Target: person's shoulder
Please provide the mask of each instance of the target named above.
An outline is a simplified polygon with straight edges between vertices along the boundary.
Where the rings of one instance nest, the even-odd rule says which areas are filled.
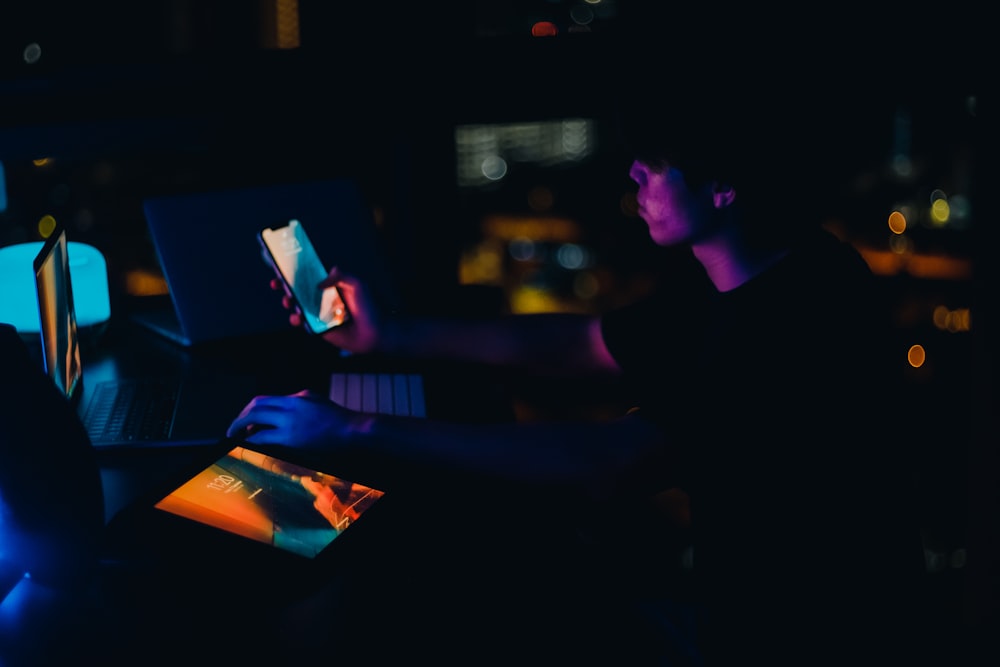
[[[0,322],[0,367],[5,369],[7,378],[11,378],[27,370],[31,362],[30,351],[21,335],[13,325]],[[14,388],[14,385],[5,382],[0,384],[0,388],[6,386]]]
[[[806,229],[797,239],[798,245],[808,248],[814,252],[831,253],[842,253],[856,251],[853,245],[843,237],[824,225],[818,224]]]
[[[860,279],[867,280],[873,277],[872,271],[861,253],[853,243],[823,226],[818,226],[801,235],[792,249],[803,263],[817,272],[823,272],[830,275],[852,275]]]
[[[10,349],[20,349],[21,340],[17,329],[11,324],[0,322],[0,351]]]

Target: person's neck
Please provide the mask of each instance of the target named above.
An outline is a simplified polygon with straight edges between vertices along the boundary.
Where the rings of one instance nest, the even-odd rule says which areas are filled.
[[[738,230],[728,230],[719,232],[711,237],[692,243],[692,252],[705,269],[710,280],[720,292],[726,292],[736,289],[774,265],[788,253],[790,248],[773,246],[761,247],[747,243]]]

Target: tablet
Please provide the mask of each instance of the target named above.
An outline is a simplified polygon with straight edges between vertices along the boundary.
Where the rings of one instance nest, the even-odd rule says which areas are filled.
[[[336,586],[375,571],[399,553],[386,547],[386,536],[395,534],[378,516],[385,518],[390,494],[356,481],[347,473],[331,474],[287,448],[259,447],[241,440],[225,439],[207,450],[196,452],[187,461],[147,459],[142,467],[149,471],[137,477],[146,490],[114,517],[106,532],[102,561],[105,565],[109,599],[135,615],[134,622],[147,626],[178,623],[181,627],[255,617],[261,619],[270,611],[298,603],[331,585]]]
[[[306,559],[314,559],[323,553],[384,495],[383,491],[327,473],[293,463],[238,444],[182,481],[154,504],[156,509],[212,528],[242,539],[260,543]]]

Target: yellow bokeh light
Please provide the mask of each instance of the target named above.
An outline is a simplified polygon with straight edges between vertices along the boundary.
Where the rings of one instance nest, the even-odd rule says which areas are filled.
[[[128,271],[125,275],[125,281],[126,293],[130,295],[148,296],[149,295],[164,295],[169,293],[169,289],[165,279],[161,274],[145,270],[138,269]]]
[[[947,320],[950,312],[947,307],[940,305],[934,308],[932,319],[935,326],[939,329],[944,329],[947,325]]]
[[[503,245],[494,241],[486,241],[473,248],[469,249],[462,253],[459,265],[459,279],[461,284],[501,284],[503,276]]]
[[[910,347],[907,354],[908,361],[912,367],[917,368],[921,367],[926,362],[926,353],[922,345],[916,344]]]
[[[522,236],[540,242],[546,241],[565,242],[578,242],[581,232],[578,223],[574,220],[566,218],[548,217],[523,217],[500,215],[490,215],[483,220],[482,231],[484,236],[506,240],[512,240]]]
[[[938,225],[943,225],[947,223],[950,217],[950,205],[946,199],[937,199],[932,204],[930,208],[930,216],[932,221]]]
[[[529,286],[522,285],[514,288],[509,295],[511,311],[515,313],[534,313],[561,312],[567,310],[564,304],[552,294],[544,290]]]
[[[933,323],[936,328],[953,333],[969,331],[971,328],[971,317],[969,308],[961,308],[952,310],[942,305],[938,305],[933,312]]]
[[[39,234],[43,238],[48,238],[54,230],[56,226],[56,219],[51,215],[44,215],[38,222],[37,226]]]

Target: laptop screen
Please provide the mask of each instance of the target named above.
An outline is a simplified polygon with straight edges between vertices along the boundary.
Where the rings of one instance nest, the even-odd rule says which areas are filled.
[[[211,341],[288,331],[288,313],[269,286],[274,273],[262,256],[257,237],[261,230],[296,218],[304,225],[323,263],[363,278],[372,291],[391,308],[398,307],[395,285],[381,251],[380,240],[371,210],[353,179],[326,179],[164,195],[144,199],[143,206],[149,233],[164,276],[175,313],[135,312],[132,319],[185,346]]]
[[[62,392],[71,400],[75,400],[81,386],[82,374],[80,350],[70,274],[67,242],[65,230],[58,226],[44,243],[33,263],[39,308],[42,355],[46,372]]]

